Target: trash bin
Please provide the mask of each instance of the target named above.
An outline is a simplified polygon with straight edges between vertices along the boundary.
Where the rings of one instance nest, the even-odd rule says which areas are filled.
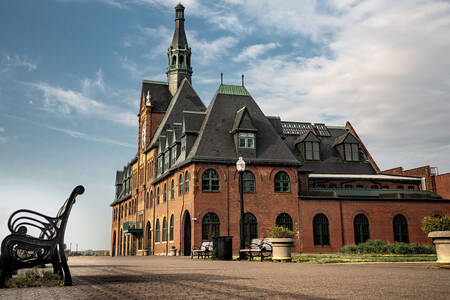
[[[232,236],[220,236],[216,238],[216,248],[217,258],[224,260],[232,260]]]

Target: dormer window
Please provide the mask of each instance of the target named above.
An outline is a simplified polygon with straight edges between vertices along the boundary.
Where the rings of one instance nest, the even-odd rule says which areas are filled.
[[[163,170],[163,157],[161,154],[158,158],[158,163],[157,174],[158,176],[162,174]]]
[[[177,147],[178,146],[174,145],[171,150],[171,165],[174,165],[176,161],[177,157]]]
[[[305,142],[305,159],[308,160],[320,160],[320,156],[319,143],[317,142]]]
[[[169,151],[167,151],[164,156],[164,170],[163,172],[167,171],[169,168],[169,160],[170,158]]]
[[[359,161],[359,149],[358,144],[354,143],[345,143],[344,146],[344,157],[346,161]]]
[[[183,136],[181,140],[181,153],[184,153],[186,150],[186,136]]]
[[[251,149],[255,149],[255,135],[254,133],[240,132],[239,133],[239,148]]]

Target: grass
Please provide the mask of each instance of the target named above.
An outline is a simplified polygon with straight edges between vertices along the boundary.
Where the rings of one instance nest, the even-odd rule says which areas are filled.
[[[332,253],[328,254],[292,254],[292,262],[299,263],[315,263],[319,264],[330,263],[344,263],[367,262],[417,262],[436,261],[436,254],[408,254],[404,255],[400,254],[351,254]]]
[[[28,271],[21,275],[15,276],[10,279],[6,282],[6,287],[11,288],[37,287],[45,286],[46,287],[63,286],[64,282],[58,274],[54,274],[50,271],[43,271],[37,268],[34,268]]]

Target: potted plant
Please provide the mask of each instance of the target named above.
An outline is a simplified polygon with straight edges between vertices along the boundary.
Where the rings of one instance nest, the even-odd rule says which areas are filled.
[[[437,263],[443,266],[450,266],[450,216],[447,215],[442,217],[438,216],[433,216],[425,217],[422,222],[422,229],[432,240],[436,248],[437,258]]]
[[[294,232],[285,227],[281,226],[273,225],[269,233],[269,241],[272,245],[272,260],[288,261],[292,260],[291,259],[291,247],[293,246],[294,240],[293,238],[295,234]]]

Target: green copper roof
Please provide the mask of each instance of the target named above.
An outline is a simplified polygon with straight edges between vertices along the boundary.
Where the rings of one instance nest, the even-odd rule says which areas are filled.
[[[155,84],[168,85],[168,83],[166,82],[159,81],[147,80],[143,80],[143,83]]]
[[[243,86],[229,85],[225,85],[221,84],[218,90],[218,94],[234,95],[245,96],[250,96],[249,92]]]
[[[379,197],[384,194],[413,194],[417,196],[421,195],[425,198],[440,198],[440,196],[435,193],[429,191],[409,190],[394,190],[372,189],[369,190],[365,189],[338,189],[316,188],[310,188],[309,191],[326,192],[335,192],[338,197]]]

